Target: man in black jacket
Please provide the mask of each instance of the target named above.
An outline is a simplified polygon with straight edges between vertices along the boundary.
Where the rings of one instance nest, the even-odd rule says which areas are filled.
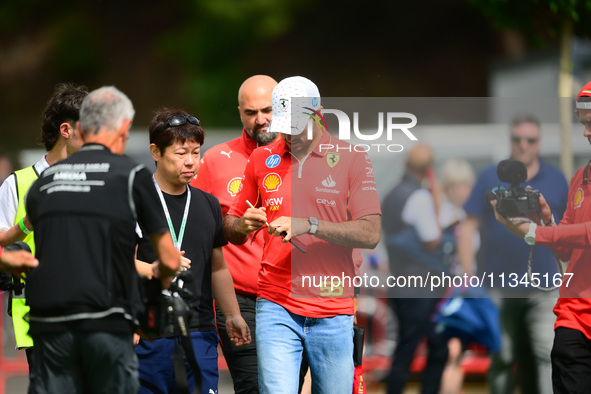
[[[131,101],[115,87],[103,87],[89,94],[83,102],[77,127],[85,143],[78,153],[46,170],[32,186],[26,200],[26,209],[34,227],[39,266],[30,273],[27,286],[27,300],[30,307],[30,332],[35,341],[34,356],[39,362],[35,363],[28,393],[89,392],[130,393],[138,390],[137,362],[131,338],[137,324],[136,316],[142,307],[134,261],[136,220],[146,229],[157,252],[160,264],[155,266],[156,273],[167,287],[179,265],[180,255],[174,246],[149,173],[144,167],[122,157],[134,113]]]

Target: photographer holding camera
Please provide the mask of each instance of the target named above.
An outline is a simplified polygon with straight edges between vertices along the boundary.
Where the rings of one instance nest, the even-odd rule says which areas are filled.
[[[561,261],[568,261],[567,271],[557,284],[561,284],[560,297],[553,308],[556,316],[554,340],[552,351],[552,382],[555,393],[587,393],[591,385],[591,320],[588,315],[591,308],[591,292],[589,284],[591,253],[591,222],[589,198],[585,198],[591,191],[589,174],[591,162],[578,170],[571,180],[566,211],[560,223],[556,225],[552,215],[560,214],[548,204],[548,198],[544,192],[539,199],[541,210],[541,217],[531,223],[523,221],[511,221],[500,215],[496,209],[498,201],[494,201],[490,204],[495,208],[495,216],[498,222],[502,224],[512,233],[524,239],[528,245],[543,245],[553,248]],[[577,97],[575,113],[584,127],[583,135],[591,144],[591,81],[583,87]]]
[[[496,166],[490,166],[479,175],[470,197],[464,207],[468,216],[459,229],[458,252],[461,265],[467,274],[476,274],[474,266],[476,257],[473,247],[473,235],[480,229],[481,247],[479,253],[478,274],[493,275],[494,281],[490,292],[499,304],[502,341],[500,353],[492,355],[492,362],[488,377],[491,391],[501,393],[513,392],[516,382],[520,383],[522,390],[542,393],[551,392],[551,371],[550,356],[554,317],[551,311],[555,300],[553,296],[519,283],[520,287],[509,289],[501,285],[499,277],[513,275],[519,278],[527,277],[527,270],[530,248],[508,233],[503,226],[496,221],[492,210],[484,197],[491,188],[498,186],[509,188],[511,183],[499,179]],[[567,193],[567,183],[562,173],[539,158],[541,141],[539,121],[531,115],[518,115],[512,121],[510,133],[511,159],[524,163],[526,184],[543,192],[558,221],[566,205]],[[553,274],[557,273],[557,265],[551,251],[536,247],[533,259],[535,272]],[[514,374],[516,363],[518,377]]]
[[[134,259],[136,240],[134,235],[136,222],[144,227],[158,253],[157,273],[164,287],[168,287],[179,266],[180,254],[174,246],[149,173],[144,167],[123,156],[135,110],[127,96],[112,86],[94,90],[83,100],[76,128],[84,144],[77,153],[45,170],[30,188],[25,201],[27,213],[35,229],[36,255],[40,262],[38,267],[30,271],[27,280],[27,302],[30,307],[30,333],[35,342],[29,393],[72,393],[93,392],[126,394],[138,391],[137,360],[133,346],[133,333],[138,323],[139,311],[143,309]]]

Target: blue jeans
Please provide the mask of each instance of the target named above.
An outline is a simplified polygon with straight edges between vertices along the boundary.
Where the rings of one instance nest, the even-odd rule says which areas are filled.
[[[172,358],[172,353],[176,344],[180,342],[180,337],[154,339],[152,343],[142,339],[135,349],[139,363],[140,393],[178,393]],[[194,352],[202,377],[201,393],[217,393],[219,376],[217,360],[218,356],[217,351],[218,337],[216,331],[207,331],[203,332],[190,332]],[[185,356],[185,368],[187,372],[187,379],[190,393],[195,387],[195,379],[193,371]]]
[[[339,315],[327,318],[311,318],[291,313],[281,306],[263,298],[258,298],[256,316],[256,339],[260,393],[287,394],[298,394],[299,373],[303,351],[307,354],[312,380],[312,392],[319,394],[336,394],[349,393],[352,389],[354,372],[353,357],[353,315]]]

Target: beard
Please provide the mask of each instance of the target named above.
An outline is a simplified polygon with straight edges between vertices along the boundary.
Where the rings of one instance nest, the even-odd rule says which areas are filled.
[[[277,133],[268,132],[264,131],[262,132],[258,131],[260,132],[255,132],[253,138],[257,143],[260,146],[268,145],[269,144],[275,140],[277,136]]]

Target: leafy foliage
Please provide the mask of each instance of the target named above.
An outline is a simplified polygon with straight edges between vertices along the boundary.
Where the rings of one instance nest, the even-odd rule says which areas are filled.
[[[591,16],[591,0],[521,0],[517,1],[511,0],[467,0],[469,4],[480,10],[489,20],[494,28],[512,28],[520,31],[536,45],[543,45],[548,39],[556,38],[563,23],[567,20],[575,21],[575,35],[582,37],[591,37],[591,23],[576,23],[582,20],[589,20]]]

